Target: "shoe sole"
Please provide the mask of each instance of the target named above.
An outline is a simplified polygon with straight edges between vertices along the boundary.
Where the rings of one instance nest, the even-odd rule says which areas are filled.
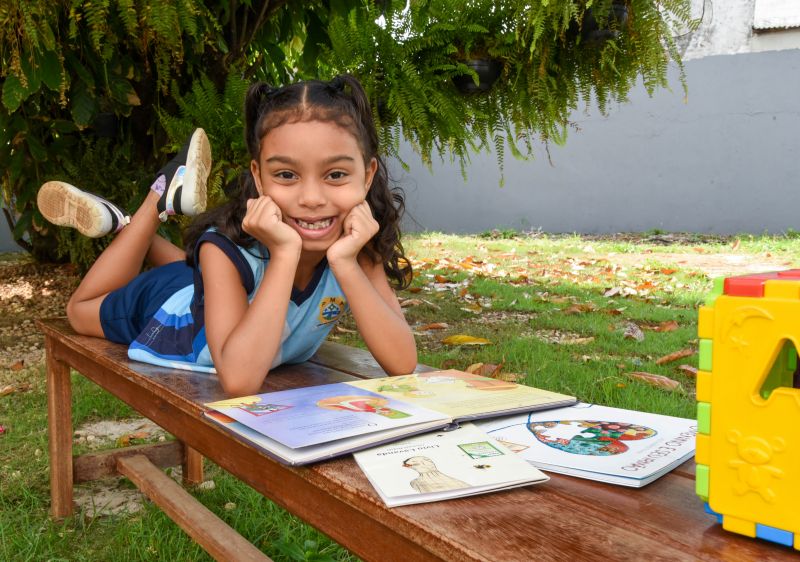
[[[69,184],[58,181],[51,181],[43,184],[37,195],[37,203],[39,210],[46,220],[55,225],[73,227],[86,236],[96,238],[103,236],[109,232],[111,227],[110,221],[103,209],[102,204],[88,194]]]
[[[210,143],[203,129],[197,129],[193,135],[189,145],[180,203],[181,213],[190,216],[196,215],[206,210],[207,198],[207,180],[210,174],[212,160]]]

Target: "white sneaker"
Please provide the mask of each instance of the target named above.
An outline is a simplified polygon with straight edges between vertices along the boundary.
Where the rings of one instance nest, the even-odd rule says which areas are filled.
[[[157,173],[165,176],[167,186],[158,203],[159,218],[163,222],[171,215],[178,215],[194,216],[204,211],[206,207],[206,183],[211,170],[211,150],[210,143],[203,129],[198,128],[184,145],[179,153],[164,167]]]
[[[101,197],[81,190],[67,183],[59,181],[51,181],[42,185],[37,196],[37,205],[42,215],[52,224],[76,228],[81,233],[89,237],[96,238],[119,231],[130,222],[130,216],[124,211],[112,203]]]

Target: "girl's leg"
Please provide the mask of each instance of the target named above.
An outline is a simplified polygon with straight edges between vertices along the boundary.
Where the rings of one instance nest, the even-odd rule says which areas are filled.
[[[71,325],[80,334],[103,337],[103,331],[100,321],[100,305],[108,293],[125,285],[139,274],[152,246],[156,246],[155,255],[159,257],[169,255],[164,246],[169,245],[175,250],[180,250],[156,234],[160,222],[156,205],[160,197],[156,192],[151,191],[126,227],[122,229],[112,242],[102,253],[91,267],[70,299],[67,306],[67,315]]]

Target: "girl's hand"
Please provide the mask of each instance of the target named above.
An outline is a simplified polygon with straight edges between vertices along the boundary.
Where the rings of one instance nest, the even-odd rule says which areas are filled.
[[[344,219],[343,224],[343,231],[341,237],[327,249],[327,259],[330,264],[351,260],[355,261],[360,251],[379,230],[379,226],[372,213],[367,201],[363,201],[352,209]]]
[[[269,196],[263,195],[255,199],[249,199],[245,216],[242,223],[242,227],[245,232],[267,246],[272,257],[284,251],[300,252],[302,248],[302,240],[298,232],[282,221],[282,214],[279,208]]]

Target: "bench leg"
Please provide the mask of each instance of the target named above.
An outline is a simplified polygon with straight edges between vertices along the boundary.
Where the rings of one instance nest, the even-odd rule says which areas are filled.
[[[51,504],[51,517],[58,519],[70,516],[73,512],[72,434],[72,413],[70,369],[67,364],[55,358],[52,343],[48,337],[46,344],[46,361],[47,383],[50,472]]]
[[[203,482],[203,458],[200,453],[183,443],[183,447],[182,478],[184,485],[196,485]]]

